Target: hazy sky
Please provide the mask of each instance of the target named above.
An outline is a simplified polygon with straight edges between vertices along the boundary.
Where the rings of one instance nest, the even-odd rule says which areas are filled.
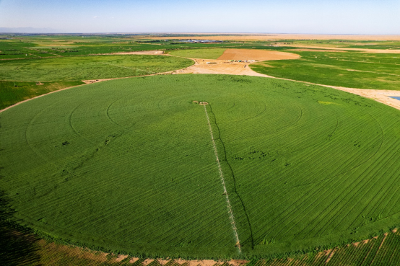
[[[49,30],[60,32],[248,32],[271,33],[370,34],[400,34],[400,0],[246,0],[203,0],[199,1],[193,0],[86,0],[0,0],[0,27],[14,28],[21,27],[45,28]]]

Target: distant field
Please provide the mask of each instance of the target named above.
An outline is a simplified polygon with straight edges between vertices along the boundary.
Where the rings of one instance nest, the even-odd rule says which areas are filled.
[[[230,33],[222,34],[198,34],[194,33],[192,34],[186,34],[186,36],[168,37],[162,37],[158,36],[150,37],[152,39],[169,39],[173,38],[178,39],[189,39],[212,40],[235,41],[280,41],[303,40],[312,40],[312,42],[319,42],[322,40],[331,40],[365,41],[377,40],[384,41],[392,40],[393,41],[400,41],[400,35],[334,35],[312,34],[266,34],[262,35],[248,34],[228,34]],[[149,38],[147,35],[141,38]]]
[[[295,60],[271,61],[252,64],[251,68],[257,72],[273,76],[328,85],[365,89],[399,90],[400,86],[400,69],[399,65],[400,55],[394,54],[370,54],[355,52],[325,52],[299,51],[287,50],[301,55],[301,59]]]
[[[0,81],[0,110],[24,100],[44,94],[54,91],[69,87],[80,85],[85,83],[80,81],[58,82],[46,82],[44,83],[28,82]]]
[[[261,60],[259,61],[268,60],[279,60],[296,59],[300,57],[296,54],[269,50],[259,49],[232,49],[196,49],[182,50],[170,51],[169,54],[177,56],[189,58],[206,59],[232,60]]]
[[[83,86],[44,96],[0,113],[2,137],[0,163],[2,174],[0,185],[7,193],[22,223],[50,236],[86,246],[148,256],[215,257],[269,256],[365,238],[399,224],[399,154],[399,113],[394,109],[364,98],[325,88],[263,78],[219,75],[170,75],[119,80]],[[242,248],[242,255],[237,252],[208,127],[204,108],[192,101],[208,101],[206,108],[210,117]]]
[[[222,48],[217,48],[213,49],[197,49],[177,50],[169,51],[169,54],[182,57],[190,58],[209,59],[217,59],[223,54],[226,49]]]
[[[213,43],[209,44],[197,43],[187,43],[170,41],[150,40],[138,40],[133,37],[127,38],[116,35],[114,36],[14,36],[8,39],[0,39],[0,60],[5,59],[30,59],[48,57],[60,57],[83,56],[98,54],[104,54],[122,52],[144,51],[151,50],[171,50],[192,48],[218,48],[226,45],[222,43]],[[10,37],[0,35],[0,37]]]
[[[0,80],[13,81],[71,81],[91,79],[101,79],[152,74],[162,72],[183,68],[189,66],[194,63],[188,59],[173,57],[142,55],[108,55],[106,56],[70,57],[24,60],[0,61]]]

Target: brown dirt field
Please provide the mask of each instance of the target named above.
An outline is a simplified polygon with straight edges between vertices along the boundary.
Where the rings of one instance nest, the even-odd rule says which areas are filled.
[[[199,34],[187,33],[189,34],[193,34],[192,36],[182,37],[152,37],[144,36],[141,38],[150,39],[194,39],[213,40],[250,41],[265,41],[288,40],[352,40],[372,40],[370,41],[392,40],[396,41],[400,40],[400,35],[328,35],[306,34],[238,34],[234,35],[230,34],[221,34],[214,36],[202,36]]]
[[[252,70],[248,65],[248,63],[236,62],[232,62],[229,60],[219,60],[193,59],[195,62],[195,64],[185,69],[174,71],[173,74],[189,74],[187,73],[196,74],[220,74],[241,75],[258,76],[267,77],[271,77],[266,75],[258,73]]]
[[[255,60],[259,61],[272,60],[277,60],[296,59],[300,58],[300,56],[296,54],[289,53],[276,51],[258,50],[254,49],[226,49],[224,53],[217,59],[220,60]]]

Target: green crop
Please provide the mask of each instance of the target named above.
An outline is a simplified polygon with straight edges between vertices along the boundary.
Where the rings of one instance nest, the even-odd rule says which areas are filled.
[[[189,66],[194,63],[188,59],[173,57],[143,55],[109,55],[105,56],[70,57],[24,60],[8,60],[0,61],[0,80],[17,81],[73,81],[91,79],[101,79],[121,77],[145,75],[174,70]]]
[[[364,238],[398,224],[400,195],[397,187],[399,163],[398,152],[400,144],[398,123],[400,115],[397,110],[358,96],[326,88],[264,78],[221,75],[168,75],[117,80],[82,86],[47,95],[14,107],[1,113],[0,144],[1,187],[7,194],[21,224],[35,229],[43,235],[81,245],[145,256],[217,258],[256,256],[271,256]],[[204,108],[195,102],[206,101],[211,124],[237,227],[242,253],[238,253],[220,178]]]
[[[85,84],[81,81],[51,82],[38,83],[34,82],[22,82],[4,81],[0,81],[0,96],[1,94],[0,103],[0,110],[24,100],[31,98],[54,91],[69,87]]]
[[[182,57],[191,58],[210,59],[217,59],[223,54],[226,49],[222,48],[217,48],[213,49],[194,49],[182,50],[170,51],[169,54]]]
[[[300,59],[294,60],[268,61],[252,64],[251,68],[257,72],[277,77],[287,78],[295,80],[313,82],[313,83],[354,88],[367,89],[398,90],[400,83],[400,69],[398,65],[400,56],[396,54],[372,54],[353,52],[330,52],[325,52],[295,52],[302,56]]]

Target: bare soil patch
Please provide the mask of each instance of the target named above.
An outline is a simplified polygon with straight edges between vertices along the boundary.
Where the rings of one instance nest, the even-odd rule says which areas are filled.
[[[146,266],[150,264],[150,263],[154,261],[154,259],[146,259],[141,263],[145,266]]]
[[[138,258],[134,258],[136,257],[132,258],[129,260],[129,263],[133,264],[134,263],[140,259]]]
[[[342,87],[328,86],[339,90],[340,90],[348,92],[359,95],[366,98],[369,98],[387,105],[397,109],[400,110],[400,101],[392,98],[390,97],[400,97],[400,91],[388,90],[378,90],[362,89],[346,88]]]
[[[228,49],[217,59],[220,60],[255,60],[259,61],[272,60],[279,60],[296,59],[300,58],[300,56],[296,54],[276,51],[260,50],[250,49]]]
[[[191,59],[195,61],[195,64],[185,69],[174,71],[173,74],[219,74],[242,75],[254,76],[271,77],[266,75],[258,73],[254,71],[249,67],[249,63],[243,62],[233,62],[230,60],[221,60]]]
[[[108,253],[99,252],[95,252],[90,250],[86,248],[76,247],[65,245],[53,243],[49,243],[42,239],[37,242],[40,247],[39,255],[46,256],[49,254],[58,254],[58,256],[53,256],[48,258],[54,263],[57,262],[60,257],[69,258],[76,258],[87,259],[96,263],[100,264],[106,262]]]
[[[186,264],[189,266],[208,266],[221,265],[224,263],[222,262],[211,260],[189,260],[177,259],[179,260],[175,260],[175,262],[182,265],[182,264]],[[228,262],[229,264],[231,263],[229,262]],[[235,264],[234,266],[236,266]]]
[[[331,252],[325,254],[328,255],[329,253],[329,255],[326,261],[325,260],[325,264],[329,263],[329,262],[332,258],[335,253],[335,249],[331,250],[328,250]]]
[[[115,260],[115,262],[120,262],[129,257],[127,256],[129,255],[120,255],[122,254],[118,255],[118,256]]]
[[[82,80],[82,82],[84,82],[86,84],[90,84],[99,82],[104,81],[111,80],[113,79],[97,79],[93,80]]]
[[[195,63],[195,64],[185,69],[174,71],[173,74],[185,74],[189,73],[194,74],[219,74],[242,75],[255,76],[270,77],[270,76],[258,73],[252,70],[249,66],[249,64],[257,61],[275,60],[296,59],[300,58],[300,56],[296,54],[274,51],[247,49],[228,49],[217,59],[192,59]]]

